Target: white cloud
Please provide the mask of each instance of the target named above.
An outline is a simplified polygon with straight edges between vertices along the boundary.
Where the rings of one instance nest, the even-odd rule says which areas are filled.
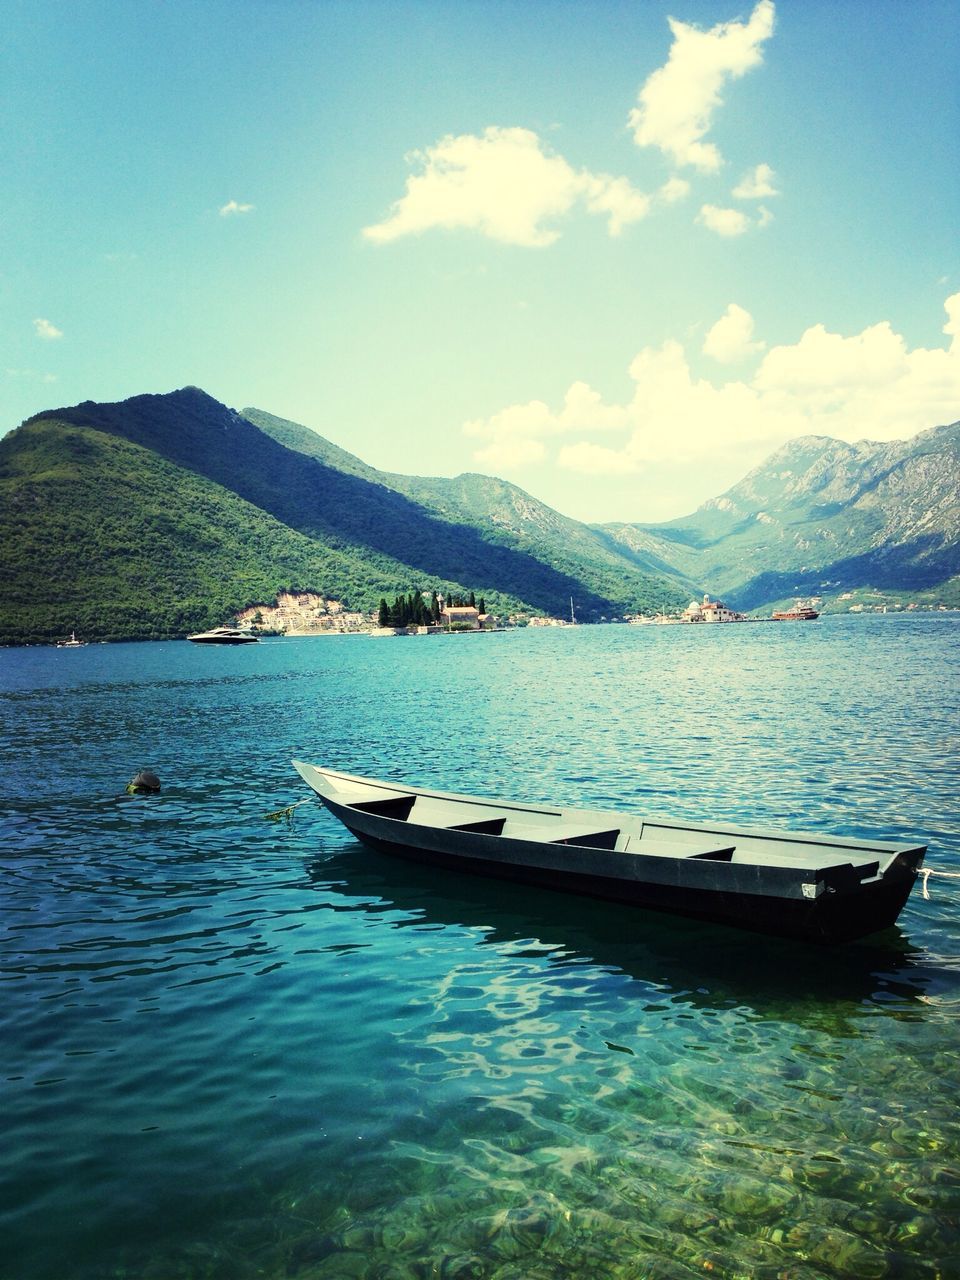
[[[753,395],[743,382],[731,382],[718,389],[709,380],[692,377],[683,347],[678,342],[668,341],[659,348],[649,348],[640,352],[631,364],[630,373],[637,386],[630,404],[631,432],[624,445],[624,453],[635,463],[702,460],[703,455],[724,457],[733,443],[752,439],[762,427],[757,421]]]
[[[247,203],[240,203],[232,199],[219,209],[219,215],[222,217],[227,217],[246,214],[254,210],[254,205]]]
[[[721,93],[728,80],[738,78],[762,61],[762,45],[773,33],[775,8],[772,0],[759,0],[748,22],[721,23],[706,32],[672,18],[668,20],[674,38],[667,63],[651,74],[639,92],[637,105],[628,117],[638,146],[655,146],[679,165],[690,165],[704,172],[716,172],[723,160],[715,144],[701,141],[709,131],[715,110],[723,103]]]
[[[639,467],[638,463],[621,451],[589,442],[581,442],[577,444],[563,446],[558,453],[557,464],[560,468],[582,474],[601,476],[616,476],[637,471]]]
[[[561,433],[569,433],[575,431],[603,431],[620,429],[629,422],[625,410],[619,406],[604,404],[600,395],[582,381],[575,381],[566,393],[563,409],[556,421],[556,430]]]
[[[738,210],[726,208],[721,208],[711,204],[703,204],[696,220],[718,234],[725,237],[732,237],[744,234],[751,227],[751,221],[745,214]]]
[[[560,233],[550,224],[571,211],[581,200],[589,212],[607,215],[610,235],[619,235],[625,226],[646,216],[651,200],[625,179],[574,169],[563,157],[549,150],[534,131],[490,126],[480,135],[446,136],[428,150],[415,152],[409,159],[418,169],[408,177],[404,194],[384,221],[364,228],[363,236],[380,244],[436,228],[473,230],[500,242],[528,247],[542,247],[552,244]]]
[[[492,448],[523,438],[529,441],[577,432],[588,432],[619,430],[630,424],[628,413],[622,406],[604,404],[601,396],[585,383],[578,380],[573,383],[566,393],[562,408],[555,414],[544,401],[536,400],[508,407],[486,419],[473,420],[464,424],[464,433],[470,436],[487,439],[491,442],[482,452],[485,457]],[[538,461],[538,457],[523,457],[523,461]]]
[[[661,188],[658,193],[660,199],[666,203],[675,203],[685,198],[690,192],[691,184],[686,180],[673,175]]]
[[[537,399],[527,403],[511,406],[495,414],[487,420],[471,420],[464,425],[464,431],[467,435],[495,439],[503,439],[522,436],[529,438],[555,434],[555,419],[546,403]]]
[[[4,371],[8,377],[18,379],[25,379],[31,381],[39,381],[48,384],[58,381],[59,375],[48,373],[41,373],[33,369],[13,368],[8,368]]]
[[[739,183],[733,190],[732,194],[735,198],[744,199],[758,199],[776,196],[780,194],[774,185],[775,174],[772,168],[766,164],[759,164],[752,170],[743,175]]]
[[[740,236],[753,229],[763,229],[773,221],[773,214],[764,206],[759,206],[755,217],[737,209],[724,208],[711,204],[703,204],[695,220],[721,236],[729,238]]]
[[[604,175],[587,177],[585,195],[587,207],[590,213],[609,214],[608,228],[610,236],[619,236],[626,225],[644,218],[650,210],[651,199],[631,186],[626,178],[611,178]]]
[[[36,335],[43,340],[52,341],[60,339],[64,336],[63,331],[57,327],[47,319],[37,318],[33,322]]]
[[[943,327],[943,332],[954,339],[960,338],[960,292],[948,297],[944,305],[948,316],[947,322]]]
[[[841,402],[852,392],[896,383],[906,372],[907,351],[904,339],[893,332],[890,323],[885,321],[868,328],[851,338],[829,333],[821,323],[807,329],[797,344],[772,348],[764,358],[754,380],[755,387],[763,391],[782,392],[824,403]]]
[[[503,437],[494,440],[488,445],[474,454],[476,461],[489,470],[497,472],[513,471],[543,461],[546,456],[545,446],[539,441],[520,438],[514,439]]]
[[[740,361],[764,348],[765,343],[752,341],[754,324],[753,318],[748,311],[731,302],[724,314],[709,330],[703,344],[703,352],[720,363],[728,364]]]
[[[886,320],[850,336],[830,333],[822,323],[809,327],[794,344],[781,344],[766,352],[752,376],[716,383],[692,374],[683,346],[674,340],[639,352],[629,367],[635,390],[625,405],[605,404],[599,394],[583,382],[574,382],[556,414],[542,400],[502,411],[484,423],[473,424],[474,433],[492,439],[485,455],[505,458],[511,453],[527,462],[547,460],[551,436],[582,436],[588,429],[608,431],[614,438],[604,446],[574,437],[559,448],[556,465],[586,474],[615,474],[685,461],[722,463],[743,473],[786,440],[811,433],[849,441],[905,439],[928,427],[957,420],[960,409],[960,291],[945,300],[947,347],[912,349]],[[765,344],[753,341],[750,314],[732,304],[709,332],[704,346],[715,356],[760,349]]]
[[[472,231],[506,244],[538,248],[552,245],[561,235],[556,223],[578,207],[607,218],[609,235],[620,236],[626,227],[645,218],[655,204],[673,204],[690,195],[690,182],[674,174],[653,196],[636,189],[627,178],[575,168],[534,132],[522,127],[489,126],[479,134],[446,135],[431,147],[409,153],[405,191],[382,220],[362,228],[368,241],[382,244],[435,229]],[[775,0],[758,0],[748,20],[721,23],[706,31],[671,18],[667,20],[674,38],[666,64],[650,74],[629,117],[637,145],[657,147],[676,163],[712,173],[723,161],[715,144],[705,141],[726,84],[762,62],[764,42],[773,34]],[[752,226],[765,226],[772,216],[764,209],[754,220],[737,210],[703,204],[697,220],[724,236],[740,236]],[[776,195],[773,169],[764,163],[745,174],[734,191],[736,198],[755,199]],[[231,201],[220,209],[221,216],[249,211],[253,206]]]

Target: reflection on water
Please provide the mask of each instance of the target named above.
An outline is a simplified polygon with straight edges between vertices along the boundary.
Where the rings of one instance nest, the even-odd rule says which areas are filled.
[[[457,789],[748,821],[931,840],[930,865],[947,867],[960,850],[953,800],[958,652],[951,628],[905,620],[797,630],[752,628],[748,637],[675,635],[679,629],[583,629],[565,636],[514,635],[493,646],[314,641],[213,655],[184,645],[114,646],[71,653],[0,654],[3,676],[0,1070],[6,1151],[0,1167],[1,1280],[142,1278],[541,1277],[949,1277],[960,1254],[958,898],[941,887],[911,900],[898,928],[851,947],[824,950],[523,887],[435,872],[366,851],[312,803],[281,823],[264,816],[301,798],[291,755]],[[155,768],[165,785],[159,798],[123,797],[122,786],[141,764]],[[856,719],[838,714],[857,670]]]
[[[459,926],[475,930],[482,945],[521,944],[554,969],[593,967],[618,973],[674,1000],[706,1010],[735,1006],[759,1018],[821,1018],[826,1010],[863,1016],[871,1003],[888,1012],[892,1001],[902,1005],[927,1000],[930,992],[946,987],[960,993],[960,973],[931,964],[898,926],[853,946],[822,948],[786,940],[768,939],[716,925],[510,884],[450,874],[437,879],[437,872],[353,845],[338,855],[308,864],[307,872],[317,884],[365,901],[368,910],[401,911],[394,928]]]
[[[425,947],[438,930],[467,930],[477,941],[469,960],[424,984],[411,983],[411,1028],[398,1031],[404,1071],[415,1075],[429,1101],[410,1132],[395,1137],[390,1162],[399,1203],[376,1206],[299,1242],[323,1275],[378,1274],[374,1266],[430,1260],[439,1274],[496,1275],[685,1275],[707,1271],[746,1276],[936,1274],[930,1256],[947,1257],[955,1246],[960,1173],[956,1165],[958,1126],[949,1096],[960,1081],[955,1047],[948,1042],[926,1063],[911,1050],[911,1026],[928,1016],[933,991],[957,1001],[956,975],[930,964],[899,930],[861,947],[821,952],[787,944],[769,946],[725,929],[515,888],[492,908],[490,884],[456,877],[440,889],[431,873],[355,848],[310,866],[318,885],[334,885]]]

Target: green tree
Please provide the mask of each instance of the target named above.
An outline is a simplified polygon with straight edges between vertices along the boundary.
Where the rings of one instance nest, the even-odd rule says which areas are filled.
[[[385,598],[381,598],[379,606],[378,617],[378,626],[382,628],[389,626],[390,612],[389,607]]]

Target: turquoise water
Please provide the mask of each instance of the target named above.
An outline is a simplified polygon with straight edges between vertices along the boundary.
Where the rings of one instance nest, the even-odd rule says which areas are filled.
[[[827,618],[816,624],[711,628],[606,627],[385,641],[351,636],[276,641],[232,651],[176,643],[1,651],[0,1110],[0,1277],[7,1280],[479,1277],[491,1280],[711,1277],[778,1279],[960,1276],[960,880],[931,876],[929,900],[916,889],[896,929],[852,947],[828,951],[408,865],[361,848],[311,801],[277,822],[265,816],[305,797],[290,757],[447,789],[928,843],[934,871],[960,871],[957,788],[960,621],[946,617]],[[161,775],[160,797],[128,798],[122,788],[142,765]]]

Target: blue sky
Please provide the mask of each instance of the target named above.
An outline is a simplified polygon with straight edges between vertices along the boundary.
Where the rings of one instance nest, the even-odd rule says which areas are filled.
[[[198,385],[231,407],[254,406],[305,424],[381,469],[443,475],[476,470],[506,477],[563,512],[583,520],[667,520],[722,492],[788,438],[813,432],[850,440],[903,438],[960,416],[960,103],[956,78],[960,9],[956,0],[667,0],[459,0],[331,0],[6,0],[0,53],[0,431],[45,408]]]

